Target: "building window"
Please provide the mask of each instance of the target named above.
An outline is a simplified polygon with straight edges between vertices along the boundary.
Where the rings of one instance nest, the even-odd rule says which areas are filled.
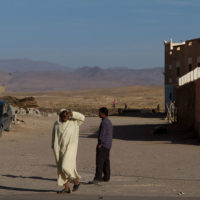
[[[192,64],[192,57],[189,57],[188,60],[188,64]]]
[[[200,67],[200,56],[197,56],[197,66]]]
[[[177,67],[176,72],[177,77],[181,76],[180,75],[180,67]]]
[[[180,67],[180,61],[176,61],[176,67]]]
[[[189,72],[192,71],[192,64],[189,64]]]

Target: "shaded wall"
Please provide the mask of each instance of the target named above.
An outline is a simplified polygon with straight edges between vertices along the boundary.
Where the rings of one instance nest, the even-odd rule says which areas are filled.
[[[177,121],[179,125],[187,129],[189,129],[193,131],[196,135],[200,136],[200,79],[196,81],[189,83],[177,88],[176,93],[176,97],[177,117]]]
[[[195,87],[196,85],[195,90],[196,88],[195,95],[195,128],[194,126],[196,134],[198,134],[199,138],[200,136],[200,79],[198,79],[195,83]]]

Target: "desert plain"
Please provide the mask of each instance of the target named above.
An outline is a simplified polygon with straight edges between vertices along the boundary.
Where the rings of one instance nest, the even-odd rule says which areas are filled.
[[[83,109],[89,109],[87,110],[96,109],[100,107],[105,106],[112,109],[112,104],[115,98],[116,104],[116,108],[124,108],[124,105],[127,104],[128,108],[135,109],[155,109],[159,103],[162,112],[164,108],[164,90],[163,86],[127,86],[129,87],[105,88],[101,89],[75,90],[62,91],[48,92],[6,92],[0,96],[14,96],[18,98],[22,98],[27,96],[31,96],[35,97],[37,101],[40,108],[48,110],[48,111],[55,110],[62,108]]]
[[[97,142],[97,133],[100,122],[99,117],[87,117],[84,123],[80,128],[79,148],[77,158],[77,169],[82,177],[80,189],[72,194],[69,198],[65,195],[57,196],[56,191],[60,189],[56,183],[56,169],[55,162],[51,146],[51,135],[53,124],[57,119],[56,113],[52,112],[45,116],[20,115],[16,117],[22,122],[13,124],[10,132],[4,132],[0,140],[0,199],[74,199],[78,198],[87,199],[106,199],[110,198],[133,199],[137,197],[151,198],[179,198],[200,197],[200,176],[199,172],[200,160],[200,148],[195,138],[191,138],[189,133],[179,127],[168,125],[164,115],[161,113],[154,113],[135,115],[134,113],[127,116],[120,115],[110,116],[114,129],[113,144],[110,157],[111,161],[111,170],[112,176],[110,182],[92,185],[86,184],[94,178],[95,166],[95,150]],[[132,86],[123,88],[57,92],[33,93],[20,93],[8,92],[3,95],[9,95],[21,98],[27,96],[34,96],[41,108],[52,111],[64,107],[69,107],[74,110],[82,108],[93,109],[97,109],[102,106],[112,107],[112,100],[116,99],[116,109],[123,108],[125,103],[132,109],[154,109],[159,103],[163,111],[164,96],[162,87],[136,87]],[[162,126],[168,129],[168,133],[155,135],[154,131],[157,126]]]

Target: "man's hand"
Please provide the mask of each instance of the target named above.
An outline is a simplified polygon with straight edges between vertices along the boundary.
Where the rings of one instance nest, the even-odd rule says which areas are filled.
[[[73,118],[73,114],[71,110],[69,114],[71,118],[72,116]]]
[[[73,116],[73,114],[71,110],[68,112],[69,119],[70,117],[70,120]]]
[[[102,146],[103,145],[98,145],[98,148],[101,148]]]

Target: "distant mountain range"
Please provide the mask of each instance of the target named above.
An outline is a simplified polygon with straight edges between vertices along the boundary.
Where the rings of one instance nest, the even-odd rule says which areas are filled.
[[[163,75],[163,69],[162,67],[143,69],[116,68],[110,68],[106,69],[99,67],[83,67],[74,69],[53,63],[48,62],[44,61],[34,61],[27,59],[15,59],[11,60],[0,60],[0,85],[4,84],[9,91],[56,91],[80,89],[99,88],[108,88],[126,86],[136,85],[147,86],[156,86],[163,85],[164,78]]]
[[[30,59],[25,58],[23,59],[0,59],[0,69],[5,71],[8,72],[19,72],[36,71],[55,71],[57,70],[70,71],[71,69],[65,66],[50,62],[46,61],[34,61]]]

